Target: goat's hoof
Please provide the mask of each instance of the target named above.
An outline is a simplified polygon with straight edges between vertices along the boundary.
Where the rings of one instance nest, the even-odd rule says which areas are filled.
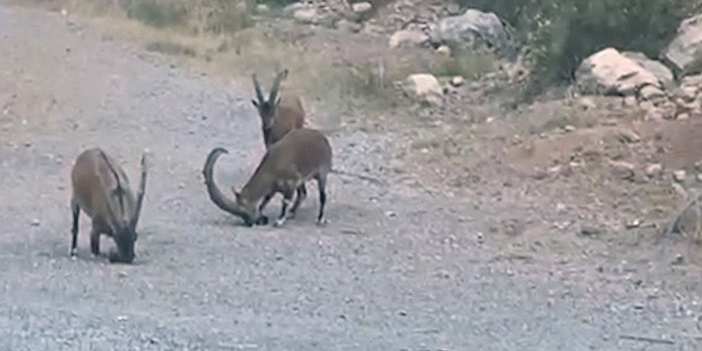
[[[326,227],[329,222],[326,218],[324,218],[322,219],[317,221],[316,224],[317,226],[322,227]]]
[[[255,222],[256,225],[268,225],[269,221],[269,220],[267,216],[261,215]]]
[[[69,256],[73,259],[77,258],[76,257],[77,251],[75,248],[71,248],[70,250],[69,248]]]
[[[283,219],[279,219],[277,220],[273,223],[273,227],[282,227],[285,222],[285,220]]]

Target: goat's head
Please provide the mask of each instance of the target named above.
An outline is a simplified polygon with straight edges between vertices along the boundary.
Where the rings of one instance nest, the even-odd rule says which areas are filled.
[[[280,99],[279,90],[281,81],[287,77],[288,71],[289,70],[285,69],[277,74],[270,91],[268,99],[265,98],[255,73],[252,77],[256,95],[256,99],[251,101],[257,109],[264,129],[268,129],[273,125],[276,112]]]
[[[109,258],[110,262],[128,263],[132,263],[135,257],[134,248],[137,237],[135,229],[128,224],[123,225],[113,234],[117,249],[117,250],[112,249],[109,254]]]
[[[146,152],[142,154],[141,163],[141,177],[134,207],[132,208],[127,220],[119,220],[115,219],[114,231],[113,235],[118,250],[111,250],[109,254],[109,262],[132,263],[135,257],[134,248],[138,237],[137,228],[144,196],[145,192],[146,179],[147,175]],[[108,202],[108,207],[114,219],[115,210],[111,208],[112,206],[111,202]],[[124,191],[120,186],[117,191]],[[117,194],[124,197],[127,194]]]

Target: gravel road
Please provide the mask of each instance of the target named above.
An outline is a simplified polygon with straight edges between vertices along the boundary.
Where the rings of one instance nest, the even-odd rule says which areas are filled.
[[[314,226],[318,200],[314,184],[297,217],[282,228],[241,226],[241,222],[216,208],[208,199],[200,172],[208,151],[219,145],[231,151],[217,162],[216,177],[220,186],[243,185],[263,151],[258,119],[250,103],[249,81],[227,83],[176,67],[163,57],[151,55],[128,43],[104,40],[96,29],[79,22],[67,23],[60,15],[0,5],[0,185],[3,191],[0,215],[0,350],[414,350],[702,350],[701,271],[693,264],[671,264],[669,252],[648,247],[623,247],[585,237],[564,241],[545,239],[546,231],[513,239],[490,233],[489,226],[509,205],[473,206],[478,199],[465,199],[465,204],[430,196],[408,183],[383,186],[333,174],[329,181],[328,227]],[[100,146],[121,161],[134,184],[141,150],[150,149],[150,170],[134,265],[112,264],[90,257],[88,239],[90,221],[82,215],[77,260],[68,256],[70,237],[70,165],[81,150],[91,146]],[[351,172],[367,171],[391,184],[397,175],[381,165],[396,152],[392,135],[340,131],[329,134],[335,153],[335,166]],[[266,208],[270,216],[278,213],[278,197]],[[114,244],[103,237],[103,253]]]

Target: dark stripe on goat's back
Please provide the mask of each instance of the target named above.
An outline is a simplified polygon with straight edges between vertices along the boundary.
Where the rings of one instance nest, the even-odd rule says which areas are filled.
[[[123,197],[125,192],[121,184],[120,178],[118,174],[104,152],[100,149],[98,149],[100,154],[108,166],[108,167],[115,178],[118,187],[114,190],[117,192],[119,200],[120,210],[121,213],[124,213],[124,208]]]

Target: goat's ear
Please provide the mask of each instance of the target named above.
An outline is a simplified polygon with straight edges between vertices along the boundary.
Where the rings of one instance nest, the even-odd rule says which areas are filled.
[[[259,108],[259,105],[257,101],[255,100],[251,100],[252,104],[257,108]]]

